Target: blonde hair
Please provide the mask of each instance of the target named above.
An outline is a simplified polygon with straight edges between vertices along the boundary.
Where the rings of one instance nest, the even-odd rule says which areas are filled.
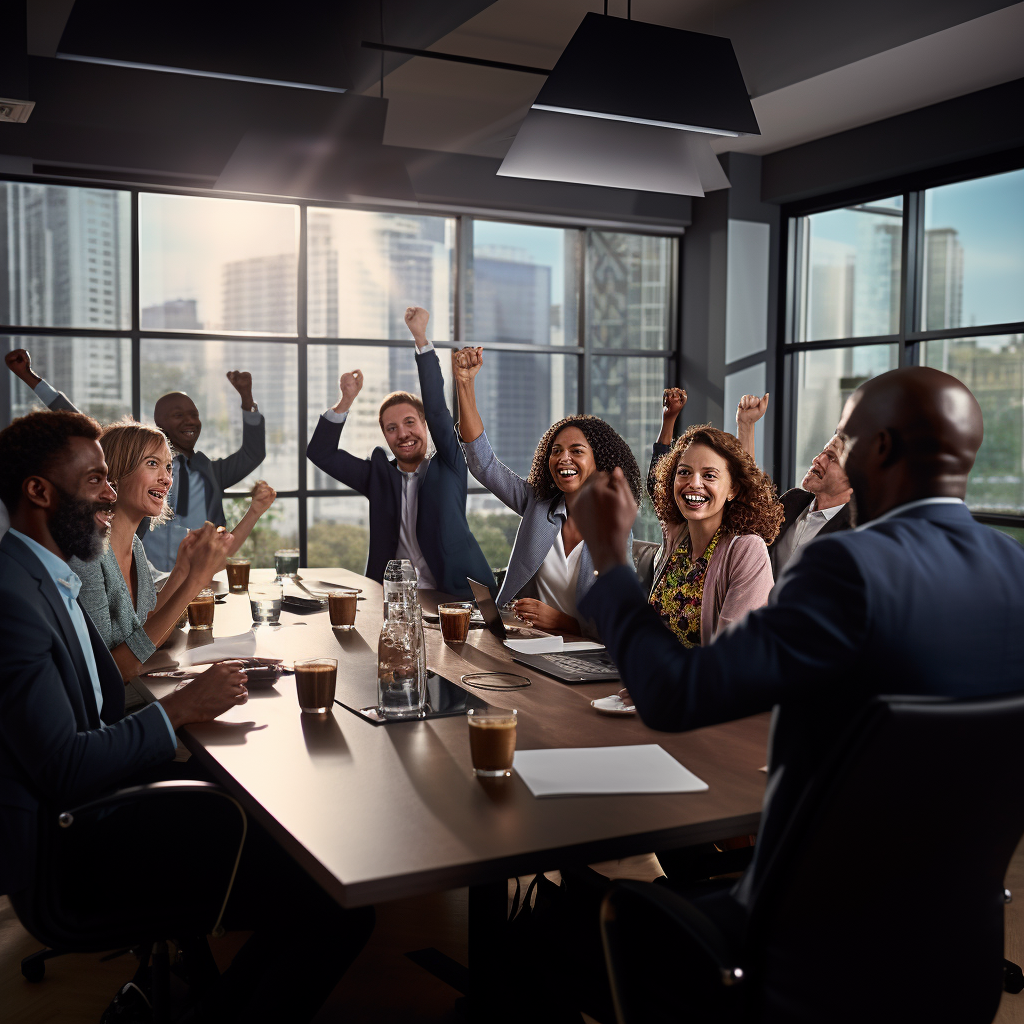
[[[127,416],[105,427],[99,438],[107,465],[109,481],[116,488],[120,481],[136,471],[146,457],[159,447],[165,447],[170,451],[168,439],[162,431],[155,427],[141,424]],[[158,516],[150,518],[150,530],[169,520],[173,514],[165,498],[163,511]]]

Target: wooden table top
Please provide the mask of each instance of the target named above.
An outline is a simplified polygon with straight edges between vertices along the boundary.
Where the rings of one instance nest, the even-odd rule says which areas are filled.
[[[566,685],[510,660],[510,654],[488,630],[471,629],[467,644],[449,648],[425,622],[428,666],[457,683],[468,672],[510,670],[532,678],[531,687],[507,692],[471,690],[492,705],[518,708],[518,749],[658,743],[709,785],[708,791],[691,794],[534,798],[519,776],[482,781],[472,774],[466,721],[459,716],[376,726],[339,706],[325,717],[300,713],[293,676],[284,676],[270,689],[251,691],[249,701],[212,722],[179,730],[183,743],[342,905],[355,906],[427,892],[494,881],[520,874],[716,840],[757,831],[764,789],[768,715],[680,734],[659,733],[647,728],[636,716],[612,717],[595,713],[589,700],[614,692],[618,683]],[[382,586],[343,569],[303,569],[301,577],[362,587],[354,632],[335,636],[326,611],[303,614],[283,612],[281,628],[261,626],[256,632],[259,654],[286,658],[337,657],[339,699],[356,708],[376,703],[376,648],[382,621]],[[252,626],[247,595],[231,595],[215,609],[214,637],[242,634]],[[208,637],[182,630],[146,666],[151,671]],[[165,680],[139,679],[134,684],[144,697],[160,698],[175,685]],[[253,570],[253,581],[274,575],[271,570]],[[425,608],[438,597],[424,592]]]

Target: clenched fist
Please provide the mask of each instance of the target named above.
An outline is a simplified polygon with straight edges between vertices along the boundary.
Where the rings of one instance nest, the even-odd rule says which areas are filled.
[[[482,347],[468,347],[457,351],[453,350],[452,355],[452,362],[453,374],[457,381],[466,382],[472,381],[478,373],[482,365],[483,359]]]
[[[429,312],[422,307],[414,306],[406,309],[404,319],[418,347],[422,347],[427,344],[426,329],[429,319]]]
[[[10,370],[30,387],[34,388],[42,379],[31,370],[31,357],[28,351],[24,349],[15,349],[5,354],[5,362]]]
[[[363,385],[363,373],[357,369],[343,374],[339,380],[340,399],[333,408],[338,413],[347,412],[351,406],[354,400],[361,390]]]
[[[258,480],[252,490],[250,507],[257,516],[261,516],[268,510],[275,500],[277,495],[275,489],[264,480]]]
[[[687,393],[684,389],[672,387],[673,388],[666,388],[663,393],[663,418],[675,420],[685,406],[688,397]]]
[[[769,400],[769,393],[765,393],[763,397],[759,398],[754,395],[745,395],[740,398],[737,408],[736,419],[738,425],[747,424],[752,425],[761,419],[765,414]]]

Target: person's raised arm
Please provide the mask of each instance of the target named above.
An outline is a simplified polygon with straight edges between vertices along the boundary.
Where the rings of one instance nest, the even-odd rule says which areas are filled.
[[[656,443],[668,446],[673,443],[675,424],[687,401],[687,392],[683,389],[674,387],[665,389],[663,393],[662,428]]]
[[[251,533],[257,522],[270,507],[276,499],[276,490],[264,480],[258,480],[252,489],[250,505],[246,512],[241,519],[231,530],[234,539],[228,552],[229,557],[233,555],[240,549]]]
[[[756,461],[755,450],[755,425],[765,414],[769,400],[769,393],[765,393],[760,399],[755,395],[745,395],[740,398],[736,411],[737,437],[745,451]]]
[[[240,395],[242,412],[255,411],[256,404],[253,398],[252,385],[253,385],[251,372],[235,370],[226,372],[226,377],[231,385]]]
[[[307,458],[318,468],[340,482],[364,495],[368,495],[371,470],[370,460],[358,458],[350,453],[339,448],[340,437],[347,414],[363,385],[363,373],[357,369],[342,374],[339,380],[340,398],[330,410],[320,417],[308,444],[306,452]]]
[[[485,430],[477,407],[475,395],[475,378],[482,366],[483,356],[481,347],[467,347],[452,353],[452,366],[459,403],[459,433],[463,442],[471,442],[477,439]]]
[[[437,456],[449,467],[461,475],[466,474],[466,460],[456,437],[451,413],[446,403],[444,393],[444,382],[438,357],[425,335],[430,313],[424,308],[416,306],[407,308],[405,315],[405,320],[417,348],[416,364],[424,410],[424,416]]]
[[[242,447],[231,455],[211,461],[211,469],[218,484],[222,490],[232,487],[255,470],[266,459],[265,419],[258,409],[252,395],[252,375],[249,371],[232,370],[225,373],[229,383],[239,393],[243,415]]]
[[[25,383],[32,391],[42,381],[41,377],[32,371],[30,353],[24,349],[15,349],[5,354],[5,362],[11,372]]]
[[[404,318],[416,345],[417,349],[421,349],[430,344],[426,336],[426,328],[429,321],[429,311],[422,307],[415,306],[406,308]]]

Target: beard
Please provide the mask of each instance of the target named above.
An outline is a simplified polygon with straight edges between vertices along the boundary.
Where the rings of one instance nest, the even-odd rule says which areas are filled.
[[[54,484],[60,496],[60,502],[48,524],[51,537],[67,558],[74,557],[86,562],[94,560],[103,550],[105,532],[100,529],[95,518],[96,514],[111,509],[109,503],[95,502],[80,498]]]

